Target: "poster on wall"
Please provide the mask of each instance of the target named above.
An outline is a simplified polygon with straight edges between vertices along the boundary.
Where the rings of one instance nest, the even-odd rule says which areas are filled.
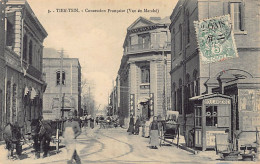
[[[237,50],[235,43],[232,27],[229,14],[224,16],[211,18],[209,19],[205,19],[197,21],[194,21],[195,28],[196,30],[197,40],[200,52],[200,56],[203,63],[212,63],[214,62],[226,60],[226,59],[231,58],[238,57]]]
[[[245,131],[252,130],[256,130],[254,129],[258,126],[260,126],[260,102],[260,90],[250,89],[239,89],[238,95],[239,94],[238,98],[239,114],[240,112],[239,119],[239,124],[240,130],[247,130]]]
[[[239,102],[239,110],[250,111],[257,111],[255,104],[256,102],[256,90],[250,89],[240,89],[239,92],[239,98],[238,96]],[[257,94],[259,95],[259,93]],[[260,98],[260,97],[257,97],[259,98]]]

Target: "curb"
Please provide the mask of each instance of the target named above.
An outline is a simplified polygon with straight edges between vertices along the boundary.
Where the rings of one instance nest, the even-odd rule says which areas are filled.
[[[163,141],[174,145],[178,147],[176,148],[180,148],[194,154],[198,154],[200,152],[198,151],[193,149],[180,144],[178,146],[177,144],[167,140],[165,140]],[[162,139],[161,137],[160,139]]]

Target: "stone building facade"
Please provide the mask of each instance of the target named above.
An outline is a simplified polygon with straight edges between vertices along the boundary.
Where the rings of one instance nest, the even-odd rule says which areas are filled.
[[[1,24],[1,28],[5,29],[4,34],[5,36],[1,43],[4,47],[4,54],[1,50],[1,60],[6,62],[0,62],[2,78],[1,82],[0,93],[1,129],[8,123],[13,123],[18,122],[25,132],[30,129],[30,121],[42,115],[42,97],[46,87],[44,80],[43,82],[42,65],[42,56],[43,42],[46,36],[47,38],[47,33],[33,12],[26,0],[10,0],[6,3],[5,10],[5,25]]]
[[[189,114],[194,112],[192,107],[189,102],[189,98],[194,96],[212,92],[217,92],[231,96],[233,101],[232,122],[232,136],[238,130],[242,130],[243,121],[242,111],[238,108],[243,103],[239,103],[241,92],[245,92],[254,97],[252,102],[259,102],[259,94],[260,60],[259,49],[260,51],[259,38],[260,31],[259,22],[259,1],[251,0],[246,1],[242,0],[218,0],[214,1],[206,0],[179,0],[170,17],[171,23],[170,27],[172,48],[171,59],[172,64],[170,73],[171,75],[171,91],[172,105],[173,109],[180,112],[181,133],[187,134],[189,130],[189,126],[195,123],[188,121]],[[194,25],[194,21],[230,14],[232,24],[232,28],[239,57],[209,64],[202,63],[199,53]],[[251,105],[251,111],[255,111],[249,115],[255,115],[259,121],[259,110]],[[251,121],[257,125],[256,121]],[[250,126],[252,127],[252,122]]]
[[[68,115],[68,111],[73,111],[77,115],[82,116],[81,101],[81,67],[78,58],[63,58],[62,81],[60,76],[61,64],[61,58],[58,58],[53,54],[52,58],[43,58],[43,71],[46,77],[47,88],[43,96],[43,115],[44,119],[49,119],[51,120],[60,119],[63,114],[64,119]],[[61,84],[62,82],[62,89],[60,93],[60,90]],[[61,113],[61,107],[64,110]]]
[[[123,47],[124,47],[124,52],[118,73],[117,82],[118,108],[118,112],[121,124],[128,126],[129,118],[130,115],[143,117],[143,119],[149,119],[150,117],[159,115],[163,117],[168,109],[170,109],[170,93],[168,92],[170,89],[170,77],[169,73],[170,69],[170,36],[169,27],[170,21],[168,17],[162,19],[158,17],[152,17],[149,19],[139,17],[133,24],[128,27]]]

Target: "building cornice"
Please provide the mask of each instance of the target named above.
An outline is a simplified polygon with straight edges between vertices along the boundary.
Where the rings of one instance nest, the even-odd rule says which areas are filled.
[[[241,47],[236,49],[239,51],[260,51],[260,48],[258,47]]]

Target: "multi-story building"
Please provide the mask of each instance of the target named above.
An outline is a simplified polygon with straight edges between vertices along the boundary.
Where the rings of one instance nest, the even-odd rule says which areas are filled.
[[[114,86],[110,94],[109,99],[109,109],[108,113],[111,117],[112,116],[118,115],[118,99],[119,99],[118,95],[118,91],[116,86]]]
[[[68,111],[73,111],[76,115],[80,116],[84,113],[81,108],[81,67],[78,59],[76,58],[60,57],[59,53],[49,49],[44,49],[43,67],[43,71],[46,77],[47,88],[43,96],[43,115],[44,119],[51,119],[49,120],[59,119],[63,116],[64,118],[68,116]],[[62,67],[62,71],[61,70]],[[62,72],[62,76],[61,73]]]
[[[128,126],[130,115],[136,116],[140,116],[146,120],[155,115],[159,115],[164,116],[167,109],[170,109],[169,103],[170,97],[170,77],[169,73],[170,69],[170,35],[169,28],[170,22],[169,17],[162,19],[158,17],[152,17],[148,19],[140,17],[128,27],[123,47],[124,48],[124,52],[118,74],[118,88],[120,97],[118,111],[121,124]]]
[[[5,62],[5,54],[4,56],[5,50],[5,15],[5,5],[1,0],[0,9],[0,44],[0,70],[4,70],[6,65]],[[5,86],[3,82],[4,80],[5,82],[5,73],[2,71],[0,71],[0,82],[1,80],[0,87],[0,122],[0,128],[2,128],[5,124],[5,122],[3,122],[3,116],[5,100],[4,97]],[[0,131],[0,140],[2,140],[2,134]]]
[[[194,96],[212,92],[216,92],[228,95],[232,97],[231,127],[231,135],[234,136],[235,132],[252,129],[259,125],[260,110],[259,105],[253,105],[260,102],[260,85],[259,81],[260,73],[260,68],[259,64],[260,58],[259,52],[260,48],[260,42],[259,34],[260,30],[259,23],[259,1],[251,0],[218,0],[214,1],[206,0],[179,0],[170,17],[171,21],[170,29],[171,33],[171,42],[172,46],[171,63],[172,64],[170,73],[171,75],[172,91],[171,89],[172,105],[173,109],[179,111],[180,115],[181,130],[183,134],[187,134],[190,130],[189,123],[194,127],[194,123],[187,121],[190,114],[194,112],[192,107],[189,102],[189,98]],[[194,21],[226,15],[229,14],[231,18],[232,28],[239,58],[226,59],[224,61],[207,64],[203,63],[199,54],[198,45],[194,25]],[[243,103],[243,98],[246,101]],[[217,123],[212,124],[217,126]]]
[[[35,15],[26,0],[9,0],[6,4],[6,6],[1,4],[5,11],[5,16],[2,15],[1,20],[1,25],[0,30],[5,29],[5,31],[1,31],[1,49],[0,56],[1,64],[0,62],[1,72],[1,78],[0,93],[0,110],[1,116],[0,120],[2,129],[7,123],[18,122],[21,127],[26,131],[30,128],[30,121],[42,115],[42,98],[46,85],[43,80],[42,71],[42,56],[43,42],[47,34],[47,33]]]

